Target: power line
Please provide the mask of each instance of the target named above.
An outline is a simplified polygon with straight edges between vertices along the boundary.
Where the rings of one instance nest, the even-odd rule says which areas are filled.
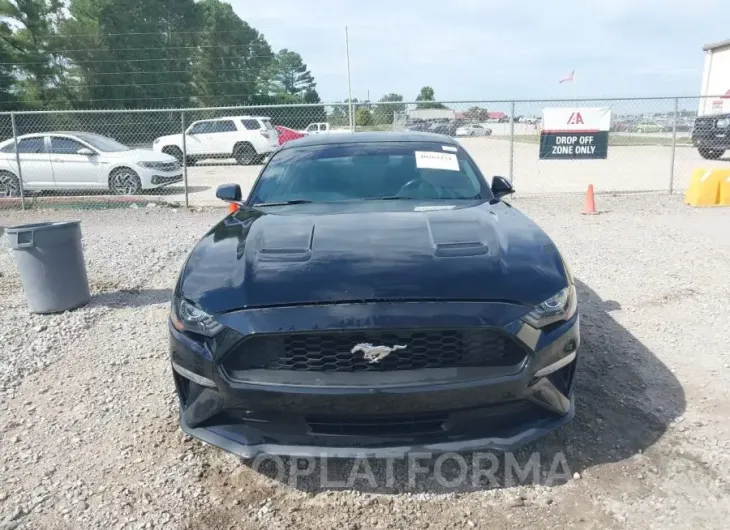
[[[111,72],[94,72],[87,74],[92,77],[107,75],[123,75],[127,76],[131,74],[161,74],[165,75],[169,74],[192,73],[195,71],[191,69],[184,70],[143,70]],[[237,68],[235,69],[206,69],[204,73],[226,72],[230,73],[231,72],[253,72],[254,70]]]
[[[23,103],[72,103],[83,102],[106,101],[146,101],[151,100],[196,99],[200,97],[196,95],[185,95],[181,96],[145,97],[121,98],[104,98],[82,99],[75,99],[37,100],[39,99],[24,100]],[[211,98],[254,97],[262,97],[268,95],[258,93],[256,94],[214,94]],[[261,103],[257,104],[243,104],[240,106],[251,106],[255,105],[261,107],[282,105],[277,103],[265,104],[267,103]],[[17,102],[5,102],[1,104],[10,105],[18,104]],[[57,112],[64,113],[64,109],[52,109]],[[104,110],[102,109],[83,109],[86,110]],[[294,103],[293,106],[299,106],[300,104]],[[322,103],[322,107],[328,104]],[[315,104],[312,106],[317,106],[320,104]],[[200,111],[208,110],[204,108]]]
[[[97,63],[123,63],[140,62],[163,61],[187,61],[191,59],[191,57],[186,56],[184,57],[171,57],[159,58],[137,59],[112,59],[98,60],[76,61],[71,60],[67,61],[73,65]],[[270,58],[273,56],[267,55],[253,55],[249,56],[237,55],[232,56],[214,56],[209,58],[216,59],[249,59],[265,57]],[[42,61],[38,62],[31,62],[27,63],[21,62],[14,62],[0,63],[0,65],[11,66],[47,65],[49,61]]]
[[[185,46],[174,46],[144,47],[122,48],[81,48],[69,49],[47,50],[39,50],[40,53],[55,53],[59,54],[82,51],[98,52],[121,51],[135,51],[158,50],[180,50],[206,48],[216,48],[223,47],[232,48],[249,47],[251,43],[245,44],[227,44],[207,45]],[[265,55],[258,55],[254,57],[274,57],[275,53],[273,51],[271,54]]]
[[[117,87],[139,87],[148,86],[171,85],[192,86],[196,84],[195,82],[173,81],[171,82],[145,83],[137,83],[131,84],[127,83],[123,84],[98,84],[88,85],[84,84],[68,85],[61,85],[62,87],[79,88],[87,88],[102,87],[106,88]],[[243,81],[214,81],[203,83],[206,84],[258,84],[259,80],[247,80]]]
[[[129,36],[152,35],[176,35],[199,34],[227,34],[240,33],[247,30],[224,30],[214,31],[202,30],[180,31],[168,31],[162,28],[158,31],[148,32],[133,32],[111,33],[104,33],[104,36]],[[93,33],[85,33],[83,34],[60,34],[54,35],[54,38],[97,37],[100,35],[99,34]],[[248,28],[261,35],[267,30],[260,30],[250,26]]]

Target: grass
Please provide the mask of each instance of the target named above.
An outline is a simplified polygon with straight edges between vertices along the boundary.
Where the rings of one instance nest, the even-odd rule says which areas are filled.
[[[634,136],[609,134],[609,145],[616,146],[672,146],[672,137]],[[539,144],[539,135],[515,135],[515,142],[530,143]],[[687,137],[678,137],[676,140],[676,145],[681,146],[692,146],[691,138]],[[501,136],[502,139],[508,139],[508,136]]]

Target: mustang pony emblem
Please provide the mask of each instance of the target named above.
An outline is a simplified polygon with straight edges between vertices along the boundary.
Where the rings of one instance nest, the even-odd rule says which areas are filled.
[[[352,348],[351,353],[355,353],[361,351],[365,360],[372,364],[378,362],[394,351],[399,350],[406,349],[407,345],[395,345],[392,347],[384,346],[386,345],[374,346],[369,343],[361,343],[356,345]]]

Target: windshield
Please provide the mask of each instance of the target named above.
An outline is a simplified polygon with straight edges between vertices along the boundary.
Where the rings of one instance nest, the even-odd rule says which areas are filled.
[[[107,137],[90,133],[74,133],[78,138],[90,144],[100,151],[107,152],[112,152],[127,151],[131,149],[127,146]]]
[[[454,146],[430,142],[396,142],[322,145],[285,149],[275,154],[260,176],[250,196],[249,204],[278,203],[290,201],[329,202],[394,198],[428,200],[491,199],[492,195],[478,170],[463,150]]]

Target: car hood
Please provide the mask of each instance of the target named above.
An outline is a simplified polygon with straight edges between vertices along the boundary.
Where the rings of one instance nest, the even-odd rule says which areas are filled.
[[[181,134],[173,134],[169,135],[166,135],[158,137],[155,139],[154,144],[160,143],[172,143],[181,142],[182,136]]]
[[[502,202],[444,209],[438,206],[417,206],[400,203],[366,203],[347,207],[332,205],[304,205],[270,209],[268,213],[252,209],[243,209],[227,217],[206,234],[191,253],[180,277],[176,293],[196,303],[207,312],[214,314],[245,308],[322,303],[400,300],[491,300],[535,306],[568,285],[565,267],[555,245],[539,227],[517,210]]]
[[[105,158],[122,159],[126,161],[141,162],[159,162],[166,163],[175,162],[178,160],[172,156],[167,154],[144,149],[132,149],[127,151],[113,152],[108,152],[104,153]]]

